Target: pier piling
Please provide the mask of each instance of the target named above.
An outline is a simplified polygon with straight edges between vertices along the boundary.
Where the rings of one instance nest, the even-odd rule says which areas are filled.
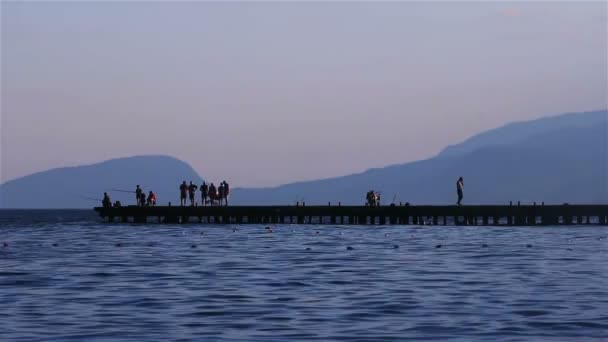
[[[416,206],[412,205],[379,207],[338,205],[308,206],[303,204],[295,206],[215,206],[182,207],[168,206],[142,207],[132,206],[112,208],[98,207],[94,209],[102,217],[113,223],[117,217],[123,223],[132,222],[142,224],[148,222],[148,218],[152,217],[153,222],[170,223],[228,224],[232,223],[241,224],[311,224],[406,225],[484,225],[534,226],[541,225],[576,225],[587,224],[608,225],[608,205],[524,205],[520,203],[516,205],[442,206]]]

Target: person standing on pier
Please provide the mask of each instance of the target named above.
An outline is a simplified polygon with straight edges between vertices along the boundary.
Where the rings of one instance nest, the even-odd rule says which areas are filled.
[[[147,206],[146,205],[146,196],[144,192],[142,190],[142,193],[140,195],[140,203],[141,207]]]
[[[188,188],[188,187],[185,180],[179,187],[180,191],[180,204],[181,206],[185,206],[186,204]]]
[[[104,196],[102,201],[102,205],[104,208],[108,208],[112,206],[111,200],[109,196],[106,192],[104,192]]]
[[[225,181],[223,181],[224,185],[224,196],[225,204],[227,207],[228,203],[229,189],[229,184]]]
[[[206,205],[209,192],[209,188],[207,184],[204,181],[200,187],[202,204],[204,206]]]
[[[464,184],[463,177],[460,177],[457,182],[457,192],[458,198],[457,205],[460,206],[461,206],[461,202],[463,198],[463,192]]]
[[[140,206],[144,206],[142,205],[145,204],[140,202],[141,195],[143,192],[143,191],[140,187],[140,185],[137,185],[136,188],[135,192],[136,196],[136,202],[138,207]]]
[[[214,184],[210,182],[209,191],[210,204],[212,207],[217,196],[216,188]]]
[[[223,182],[221,182],[218,188],[218,192],[219,206],[222,206],[223,201],[224,197],[224,186]]]
[[[195,205],[195,195],[196,191],[198,188],[198,186],[197,186],[190,181],[190,183],[188,187],[189,197],[191,203],[191,207]]]

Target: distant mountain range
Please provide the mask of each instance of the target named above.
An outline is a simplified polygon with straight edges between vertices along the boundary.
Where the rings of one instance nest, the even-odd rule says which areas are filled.
[[[511,201],[557,203],[608,203],[608,110],[566,114],[532,121],[514,123],[476,135],[459,144],[449,146],[435,157],[425,160],[373,169],[357,174],[320,180],[294,183],[268,188],[239,188],[232,191],[231,204],[291,204],[304,201],[308,204],[324,204],[328,202],[348,204],[363,204],[366,191],[372,189],[382,192],[383,203],[398,202],[409,202],[413,204],[452,204],[456,201],[455,184],[458,177],[463,175],[465,182],[465,204],[497,204]],[[98,196],[108,189],[133,190],[136,184],[141,184],[146,191],[153,188],[162,204],[171,201],[178,203],[177,186],[183,179],[201,184],[202,178],[185,162],[166,156],[140,156],[106,161],[98,164],[49,170],[10,181],[0,186],[0,208],[71,208],[90,207],[99,204],[82,196]],[[111,191],[112,198],[128,203],[134,203],[134,194]]]
[[[137,184],[141,185],[144,191],[154,190],[162,204],[166,205],[169,198],[174,199],[179,185],[183,180],[201,183],[202,179],[187,163],[168,156],[137,156],[127,158],[114,159],[95,164],[83,166],[60,168],[37,173],[8,182],[0,186],[0,207],[7,208],[86,208],[100,205],[100,201],[95,202],[94,198],[101,198],[104,191],[109,192],[113,201],[119,200],[124,204],[135,204],[135,194],[115,190],[134,191]],[[179,203],[179,197],[175,202]]]
[[[272,188],[254,189],[236,189],[232,203],[284,204],[305,201],[309,204],[324,204],[328,202],[348,204],[363,204],[366,191],[371,189],[382,192],[383,203],[398,202],[409,202],[413,204],[454,204],[456,200],[456,179],[463,175],[465,182],[465,203],[484,204],[496,204],[521,201],[525,203],[539,202],[554,203],[608,203],[608,152],[608,110],[590,112],[565,114],[526,122],[514,123],[476,135],[462,143],[448,147],[434,158],[376,169],[371,169],[359,174],[320,180],[294,183]]]

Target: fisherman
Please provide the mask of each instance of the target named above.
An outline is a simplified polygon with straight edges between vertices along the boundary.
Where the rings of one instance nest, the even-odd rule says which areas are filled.
[[[224,194],[225,204],[227,207],[228,203],[228,199],[230,188],[229,189],[229,185],[225,180],[223,181],[224,185]]]
[[[137,185],[136,188],[135,192],[136,196],[137,206],[143,206],[144,203],[140,203],[140,201],[141,195],[143,191],[140,187],[140,185]]]
[[[142,191],[140,195],[140,199],[141,207],[144,207],[146,204],[146,196],[144,192]]]
[[[209,188],[207,184],[204,181],[200,187],[202,203],[203,207],[204,206],[206,205],[209,192]]]
[[[225,194],[224,191],[224,184],[225,183],[221,182],[218,188],[218,193],[219,205],[222,206],[223,199]]]
[[[120,208],[121,206],[121,202],[117,200],[114,204],[113,207],[116,208]]]
[[[180,191],[180,204],[181,206],[185,206],[186,204],[188,188],[188,187],[185,180],[179,187]]]
[[[212,182],[209,187],[209,193],[210,203],[212,207],[214,203],[214,201],[216,198],[217,194],[215,185]]]
[[[190,185],[188,187],[189,197],[191,204],[191,206],[194,206],[195,202],[195,193],[198,188],[198,186],[197,186],[190,181]]]
[[[147,200],[147,205],[150,206],[155,206],[156,204],[156,195],[151,191],[150,190]]]
[[[104,196],[102,201],[102,205],[104,208],[108,208],[111,207],[112,203],[110,198],[108,194],[105,192],[104,191]]]
[[[457,205],[460,206],[461,206],[461,202],[463,198],[463,192],[464,184],[463,177],[460,177],[457,182],[457,194],[458,198]]]

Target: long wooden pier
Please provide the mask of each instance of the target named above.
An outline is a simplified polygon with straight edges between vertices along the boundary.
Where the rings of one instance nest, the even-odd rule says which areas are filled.
[[[197,207],[165,206],[145,207],[129,206],[114,208],[97,207],[93,209],[110,222],[155,223],[170,223],[235,224],[330,224],[353,225],[458,225],[481,226],[504,225],[508,226],[565,225],[608,225],[608,205],[478,205],[456,206],[398,205],[372,207],[366,206],[346,206],[329,204],[324,206],[217,206]]]

